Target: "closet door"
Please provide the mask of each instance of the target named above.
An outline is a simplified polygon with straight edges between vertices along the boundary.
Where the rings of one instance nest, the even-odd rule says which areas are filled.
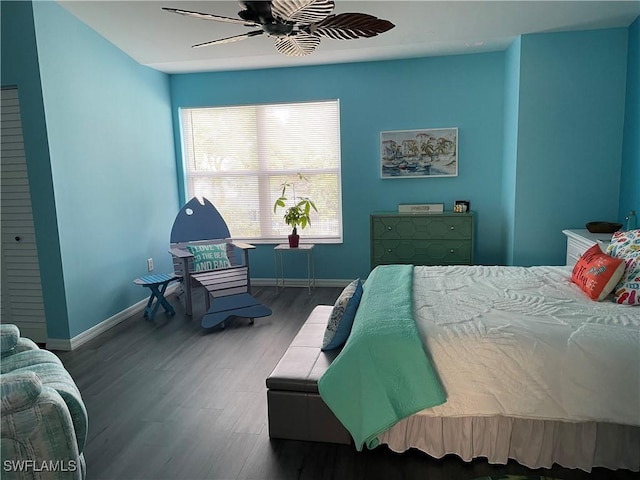
[[[18,90],[14,88],[2,88],[1,93],[1,145],[0,160],[1,164],[0,191],[1,262],[1,323],[13,323],[19,327],[22,335],[38,343],[44,343],[48,340],[37,249],[23,139]]]

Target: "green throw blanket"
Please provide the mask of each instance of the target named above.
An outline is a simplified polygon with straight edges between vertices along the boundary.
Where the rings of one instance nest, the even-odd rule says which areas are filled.
[[[317,383],[321,397],[351,434],[359,452],[365,443],[371,449],[378,444],[377,436],[388,429],[400,420],[423,409],[442,404],[446,401],[446,395],[422,344],[413,316],[412,288],[414,268],[410,265],[390,265],[376,267],[368,277],[350,335],[342,351]]]

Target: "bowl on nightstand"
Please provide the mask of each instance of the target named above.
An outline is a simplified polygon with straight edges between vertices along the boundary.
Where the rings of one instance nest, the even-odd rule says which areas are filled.
[[[619,230],[623,225],[619,223],[606,222],[600,221],[590,222],[586,224],[587,230],[591,233],[613,233]]]

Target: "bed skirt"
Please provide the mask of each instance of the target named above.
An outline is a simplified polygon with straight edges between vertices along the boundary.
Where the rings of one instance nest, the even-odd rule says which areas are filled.
[[[380,444],[387,444],[392,451],[400,453],[413,447],[438,459],[448,454],[456,454],[466,462],[478,457],[484,457],[492,464],[506,464],[510,458],[529,468],[550,468],[555,464],[568,468],[576,468],[589,472],[594,467],[605,467],[611,469],[628,469],[634,471],[640,471],[640,427],[595,422],[573,423],[558,421],[533,420],[499,416],[487,417],[436,417],[421,415],[414,415],[400,421],[389,430],[379,436]]]

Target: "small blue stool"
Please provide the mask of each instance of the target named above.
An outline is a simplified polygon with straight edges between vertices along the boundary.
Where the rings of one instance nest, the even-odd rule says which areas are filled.
[[[169,283],[180,278],[180,277],[173,274],[154,274],[140,277],[135,279],[133,283],[149,288],[151,290],[151,294],[144,311],[144,317],[150,320],[154,320],[155,315],[160,305],[162,305],[168,315],[174,315],[175,311],[171,305],[164,296],[164,294]],[[153,306],[154,299],[158,299]]]

